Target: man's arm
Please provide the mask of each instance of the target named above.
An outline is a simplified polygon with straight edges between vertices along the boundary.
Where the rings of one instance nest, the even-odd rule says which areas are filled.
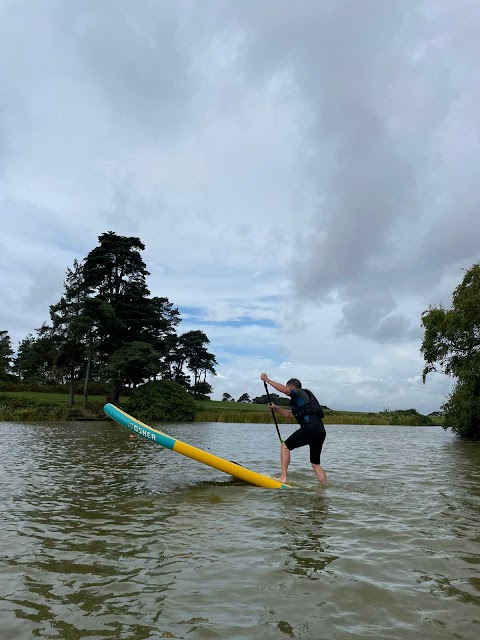
[[[292,418],[294,416],[293,415],[292,411],[272,403],[268,405],[274,412],[279,413],[284,416],[288,418]]]
[[[261,376],[262,381],[263,381],[270,385],[275,389],[280,392],[290,397],[291,393],[291,392],[290,388],[282,384],[275,381],[269,379],[266,373],[262,373]]]

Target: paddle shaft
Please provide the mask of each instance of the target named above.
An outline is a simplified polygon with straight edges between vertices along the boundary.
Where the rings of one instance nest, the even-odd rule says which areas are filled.
[[[271,408],[271,412],[274,420],[278,436],[280,443],[283,443],[283,439],[281,437],[278,425],[275,414],[273,408]],[[267,384],[264,380],[264,384],[268,402],[270,404],[272,404],[270,396],[267,385]]]

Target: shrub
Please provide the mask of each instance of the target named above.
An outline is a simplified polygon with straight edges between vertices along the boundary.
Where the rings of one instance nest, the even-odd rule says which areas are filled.
[[[384,415],[390,425],[417,426],[432,426],[432,420],[427,416],[420,414],[416,409],[412,408],[413,409],[401,410],[386,410],[380,415]]]
[[[445,411],[445,421],[444,428],[451,428],[452,431],[463,438],[467,438],[480,439],[480,382],[470,375],[470,379],[457,381],[453,391],[449,397],[447,402],[442,407]]]
[[[171,380],[162,380],[147,383],[135,389],[132,394],[129,400],[128,411],[134,416],[142,420],[149,421],[193,421],[195,417],[195,401],[181,385]]]

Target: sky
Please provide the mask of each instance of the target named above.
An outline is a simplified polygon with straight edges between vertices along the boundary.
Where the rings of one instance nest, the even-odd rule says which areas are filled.
[[[151,295],[166,296],[181,312],[179,332],[202,329],[218,362],[212,397],[264,394],[260,373],[282,382],[296,376],[328,407],[340,410],[375,411],[414,408],[425,414],[439,409],[452,387],[452,380],[434,373],[422,384],[422,314],[431,305],[451,305],[451,294],[469,267],[480,261],[480,217],[478,209],[478,168],[480,164],[480,5],[477,0],[242,0],[69,0],[0,0],[0,330],[7,330],[14,346],[48,319],[49,305],[59,302],[67,269],[98,245],[98,236],[109,231],[142,239]]]

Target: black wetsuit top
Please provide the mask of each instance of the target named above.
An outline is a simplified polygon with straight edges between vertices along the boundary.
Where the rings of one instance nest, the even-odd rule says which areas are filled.
[[[320,456],[326,435],[325,429],[322,419],[324,415],[323,411],[314,395],[306,389],[301,389],[291,388],[290,400],[292,412],[299,423],[300,428],[291,435],[285,442],[286,446],[291,450],[308,444],[310,447],[310,462],[313,464],[320,464]]]

